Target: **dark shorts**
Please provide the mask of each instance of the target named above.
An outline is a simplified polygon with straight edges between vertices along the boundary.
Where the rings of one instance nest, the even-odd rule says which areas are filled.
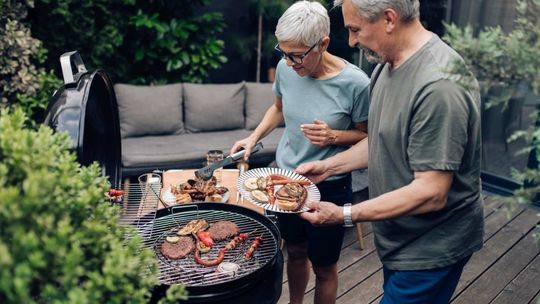
[[[408,271],[392,271],[383,266],[384,280],[384,294],[380,304],[445,304],[449,302],[461,276],[463,268],[470,258],[469,256],[454,264],[449,266],[430,270]]]
[[[342,225],[319,227],[315,227],[295,214],[291,214],[277,213],[280,226],[280,231],[284,240],[291,243],[300,243],[308,241],[308,256],[312,264],[316,266],[328,266],[337,262],[339,257],[343,240],[344,230]],[[340,206],[352,202],[351,175],[346,175],[348,176],[334,181],[326,181],[317,185],[321,193],[321,200],[332,202]]]

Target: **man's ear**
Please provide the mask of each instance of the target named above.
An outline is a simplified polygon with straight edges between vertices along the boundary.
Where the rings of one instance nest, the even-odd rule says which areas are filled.
[[[382,17],[384,21],[385,25],[385,32],[388,34],[392,33],[394,30],[398,21],[399,21],[399,16],[395,10],[390,8],[383,11]]]

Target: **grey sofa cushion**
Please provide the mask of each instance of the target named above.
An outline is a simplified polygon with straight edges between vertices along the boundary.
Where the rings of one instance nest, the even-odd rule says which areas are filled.
[[[117,98],[122,137],[128,137],[148,135],[177,134],[184,133],[182,105],[182,84],[175,84],[155,86],[138,86],[123,84],[117,84],[113,87]]]
[[[255,129],[262,119],[265,113],[268,109],[274,102],[275,96],[272,91],[272,83],[252,83],[246,82],[246,128],[250,130]]]
[[[247,137],[251,132],[245,129],[235,130],[197,133],[165,136],[153,136],[126,138],[122,140],[122,162],[124,167],[134,167],[152,164],[156,168],[160,168],[166,165],[173,164],[181,167],[182,162],[190,161],[199,159],[198,167],[202,167],[207,151],[211,149],[216,149],[223,150],[227,156],[231,147],[235,141]],[[262,140],[264,149],[252,156],[255,158],[270,154],[274,155],[278,144],[284,130],[283,128],[278,128]]]
[[[244,101],[245,95],[244,82],[236,84],[184,84],[185,126],[188,132],[194,132],[239,129],[244,127]]]

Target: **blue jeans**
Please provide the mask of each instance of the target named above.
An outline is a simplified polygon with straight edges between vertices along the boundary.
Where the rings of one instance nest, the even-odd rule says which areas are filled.
[[[380,304],[445,304],[449,302],[458,283],[464,267],[470,258],[469,256],[454,264],[446,267],[427,270],[409,271],[398,271],[390,270],[383,266],[384,278],[384,294]]]

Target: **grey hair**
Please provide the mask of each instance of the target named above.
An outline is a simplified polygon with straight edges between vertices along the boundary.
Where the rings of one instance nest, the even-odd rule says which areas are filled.
[[[279,42],[297,42],[306,46],[310,46],[316,44],[321,39],[326,36],[329,36],[330,30],[330,20],[326,8],[318,2],[304,1],[298,1],[289,7],[280,18],[277,24],[275,34],[276,37]]]
[[[392,8],[398,13],[403,22],[408,22],[420,16],[419,7],[420,5],[419,0],[351,0],[354,7],[357,8],[359,15],[370,22],[376,21],[385,9]],[[338,7],[343,5],[344,0],[334,0],[334,6]]]

